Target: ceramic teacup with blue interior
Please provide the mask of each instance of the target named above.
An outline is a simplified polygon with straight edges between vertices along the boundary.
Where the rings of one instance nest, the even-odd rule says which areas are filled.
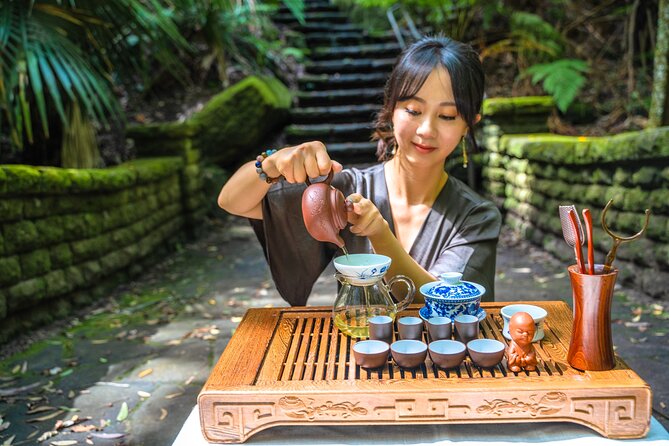
[[[364,254],[352,254],[336,257],[333,262],[335,269],[341,274],[346,277],[362,284],[377,282],[385,275],[391,263],[391,258],[383,255],[362,253]]]
[[[468,315],[477,316],[480,308],[481,297],[485,294],[485,288],[479,284],[467,281],[461,281],[462,274],[457,272],[448,272],[439,276],[441,280],[427,283],[420,287],[420,291],[425,299],[425,305],[428,313],[428,317],[446,317],[454,320],[457,315]]]
[[[526,312],[534,319],[535,325],[535,333],[532,342],[536,342],[544,338],[544,330],[543,323],[548,314],[546,310],[538,306],[527,304],[513,304],[502,307],[500,311],[504,324],[502,332],[503,336],[507,339],[512,340],[509,331],[509,323],[512,316],[518,312]]]

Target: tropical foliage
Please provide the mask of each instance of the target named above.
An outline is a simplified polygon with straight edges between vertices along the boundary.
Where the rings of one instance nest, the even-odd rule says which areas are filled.
[[[250,0],[118,0],[109,2],[102,0],[11,0],[0,3],[0,135],[6,135],[15,149],[49,140],[54,128],[61,130],[69,125],[71,116],[77,116],[77,128],[81,130],[81,139],[86,138],[92,125],[106,127],[124,121],[118,94],[123,91],[150,91],[163,82],[188,84],[198,72],[206,72],[216,65],[221,83],[227,84],[226,64],[235,63],[252,72],[264,69],[268,60],[277,66],[286,51],[276,37],[275,30],[267,18],[269,12],[277,7]],[[303,0],[285,0],[286,6],[303,21]],[[63,143],[78,141],[69,128]],[[94,154],[88,156],[63,157],[70,159],[97,159]],[[51,146],[60,146],[62,141],[51,140]],[[74,144],[80,148],[88,145]]]

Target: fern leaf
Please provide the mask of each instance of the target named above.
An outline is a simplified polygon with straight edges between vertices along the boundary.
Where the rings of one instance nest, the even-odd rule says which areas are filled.
[[[585,83],[586,79],[583,74],[587,72],[589,68],[586,61],[574,59],[562,59],[550,63],[534,65],[523,72],[521,76],[531,75],[533,84],[542,83],[542,88],[548,93],[552,95],[559,110],[564,113],[576,97]]]

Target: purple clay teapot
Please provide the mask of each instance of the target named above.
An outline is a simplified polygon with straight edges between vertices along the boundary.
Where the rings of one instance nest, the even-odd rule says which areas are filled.
[[[334,174],[332,169],[325,180],[319,183],[311,183],[309,179],[306,180],[307,187],[302,196],[302,212],[305,225],[307,230],[313,238],[319,241],[334,243],[340,248],[344,246],[344,242],[339,233],[347,225],[347,210],[346,201],[341,191],[330,185]]]

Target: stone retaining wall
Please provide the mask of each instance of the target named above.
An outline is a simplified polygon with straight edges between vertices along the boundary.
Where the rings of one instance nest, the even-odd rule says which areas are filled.
[[[116,167],[104,169],[67,169],[13,165],[0,165],[0,304],[0,342],[18,332],[65,315],[75,306],[90,302],[133,273],[141,271],[141,261],[181,233],[193,215],[187,205],[197,203],[197,194],[188,194],[183,186],[194,183],[186,171],[184,160],[176,156],[132,161]]]
[[[629,283],[657,298],[669,299],[669,213],[669,127],[628,133],[607,137],[572,137],[543,134],[525,135],[502,135],[498,129],[484,129],[484,147],[482,178],[484,190],[495,200],[505,213],[506,222],[520,232],[523,236],[565,260],[565,266],[574,262],[573,250],[564,243],[558,212],[558,205],[575,204],[579,211],[587,207],[592,211],[597,263],[602,263],[613,241],[603,230],[600,221],[601,212],[609,199],[615,200],[607,215],[607,223],[612,230],[624,235],[633,235],[643,226],[645,208],[650,208],[652,212],[649,228],[643,239],[620,245],[615,263],[620,270],[619,280]],[[584,247],[584,257],[588,250]]]

